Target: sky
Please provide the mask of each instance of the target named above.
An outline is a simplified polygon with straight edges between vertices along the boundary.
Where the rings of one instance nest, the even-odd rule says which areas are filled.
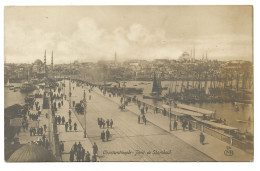
[[[47,64],[51,62],[51,56],[52,50],[54,55],[54,63],[68,63],[77,60],[81,62],[95,62],[99,60],[113,60],[116,51],[118,61],[123,61],[129,59],[142,59],[146,60],[161,59],[178,59],[181,54],[185,51],[189,52],[193,47],[195,50],[195,58],[200,59],[207,52],[209,59],[228,60],[252,60],[253,52],[253,27],[252,6],[61,6],[23,7],[5,7],[4,26],[4,46],[5,63],[31,63],[38,59],[43,60],[45,48],[47,55]]]

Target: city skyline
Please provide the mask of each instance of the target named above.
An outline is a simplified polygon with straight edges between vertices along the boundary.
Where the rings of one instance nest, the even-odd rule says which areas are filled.
[[[54,64],[69,63],[77,60],[81,62],[96,62],[100,60],[113,60],[116,51],[118,61],[133,59],[142,59],[146,60],[163,59],[178,59],[181,54],[185,51],[189,52],[192,48],[196,48],[196,59],[201,59],[204,53],[208,52],[208,59],[213,60],[247,60],[252,61],[253,52],[252,21],[252,6],[79,6],[75,7],[5,7],[5,63],[31,63],[38,59],[43,59],[45,49],[47,49],[47,57],[51,58],[51,51],[54,52]]]

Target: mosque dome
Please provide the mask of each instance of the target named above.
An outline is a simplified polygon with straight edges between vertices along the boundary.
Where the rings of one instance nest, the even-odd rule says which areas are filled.
[[[7,161],[10,162],[46,162],[57,161],[53,155],[52,155],[50,151],[49,151],[43,147],[39,145],[35,144],[26,144],[28,145],[24,145],[20,148],[15,151],[10,157]]]
[[[37,65],[42,65],[44,63],[39,59],[35,60],[36,61],[32,64]]]

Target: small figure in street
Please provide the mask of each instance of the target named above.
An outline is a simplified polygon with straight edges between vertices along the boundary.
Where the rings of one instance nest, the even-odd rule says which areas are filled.
[[[140,124],[140,114],[138,117],[138,124]]]
[[[98,125],[100,125],[100,118],[98,116],[97,122],[98,120]]]
[[[85,162],[90,162],[90,155],[89,151],[87,151],[85,160],[87,161]]]
[[[147,119],[146,121],[146,117],[144,117],[144,123],[146,126]]]
[[[72,125],[70,123],[69,128],[71,132],[72,130]]]
[[[201,131],[200,136],[200,142],[203,146],[204,145],[205,137],[203,133]]]
[[[61,155],[64,151],[64,144],[61,140],[60,147],[60,149]]]
[[[192,125],[190,121],[189,124],[189,131],[192,131]]]
[[[142,119],[144,123],[145,115],[142,115]]]
[[[46,124],[44,124],[43,128],[44,126],[44,132],[46,132],[47,128]]]
[[[77,151],[81,151],[82,145],[80,141],[79,144],[77,146]]]
[[[105,138],[105,134],[104,129],[101,133],[101,138],[104,143]]]
[[[33,133],[33,129],[31,127],[30,129],[30,135],[31,137]]]
[[[66,122],[65,125],[65,130],[67,133],[68,129],[68,122]]]
[[[102,122],[103,130],[105,127],[105,121]]]
[[[81,159],[81,151],[77,151],[76,155],[77,161],[78,163]]]
[[[146,114],[148,111],[148,106],[146,104]]]
[[[85,150],[82,146],[81,153],[81,161],[84,161],[85,159]]]
[[[43,141],[44,143],[46,139],[46,138],[45,134],[44,133],[42,137]]]
[[[178,124],[176,120],[174,120],[174,129],[177,130],[177,126]]]
[[[186,127],[186,122],[185,120],[182,124],[183,130],[184,132]]]
[[[110,133],[108,129],[107,129],[106,133],[106,137],[107,141],[109,141]]]
[[[97,155],[98,151],[98,147],[94,141],[93,150],[93,155]]]
[[[65,121],[65,117],[63,115],[62,119],[62,123],[64,126]]]
[[[70,151],[70,162],[73,162],[74,160],[74,152],[72,148]]]
[[[109,128],[109,119],[107,119],[106,124],[107,124],[107,128]]]
[[[77,148],[78,146],[76,142],[75,142],[73,146],[73,150],[75,154],[77,152]]]
[[[71,116],[71,110],[69,110],[69,119]]]
[[[76,133],[77,129],[77,123],[74,123],[74,130]]]
[[[111,118],[110,125],[112,129],[113,124],[113,120]]]

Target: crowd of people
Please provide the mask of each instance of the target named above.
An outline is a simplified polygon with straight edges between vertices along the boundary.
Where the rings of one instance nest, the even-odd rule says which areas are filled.
[[[97,160],[98,147],[97,147],[96,143],[94,143],[93,148],[93,152],[92,159],[90,154],[88,150],[87,152],[82,145],[80,141],[77,145],[77,142],[74,143],[70,151],[70,160],[71,162],[75,161],[80,162],[88,162],[93,161],[91,162],[96,162]],[[62,142],[60,146],[62,152],[63,150],[64,152],[64,145]]]
[[[65,123],[65,118],[63,115],[62,118],[59,114],[59,116],[55,116],[55,123],[60,125],[60,124],[64,125]]]
[[[73,125],[72,124],[71,114],[71,110],[69,110],[69,117],[68,122],[65,123],[65,131],[68,132],[68,131],[72,131],[72,126],[75,132],[76,130],[77,132],[77,124],[75,121]],[[65,122],[65,118],[64,117],[64,122]]]
[[[112,128],[113,126],[113,121],[111,118],[110,120],[108,119],[106,120],[102,118],[98,118],[97,121],[98,119],[98,124],[100,128],[105,128],[105,125],[108,129],[109,127]]]

